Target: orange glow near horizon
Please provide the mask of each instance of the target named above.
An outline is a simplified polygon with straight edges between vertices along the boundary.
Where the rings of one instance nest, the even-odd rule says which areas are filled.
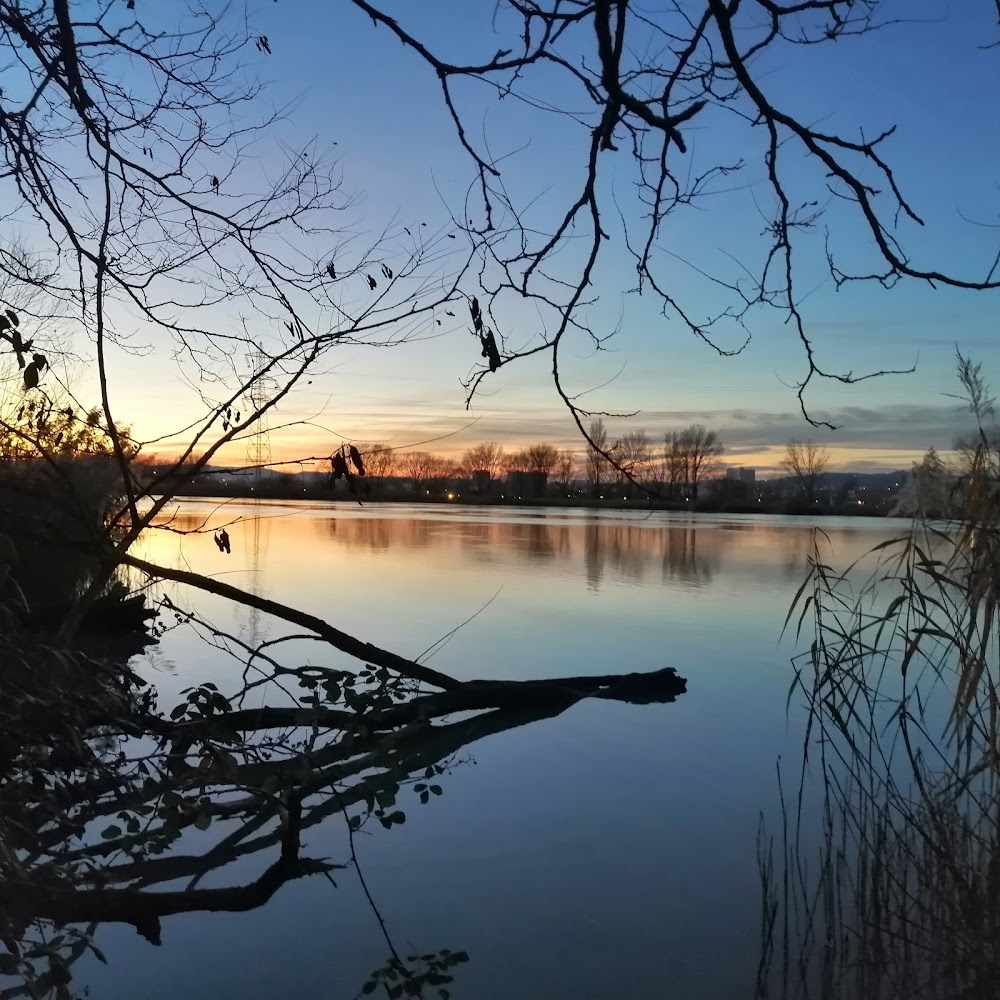
[[[923,457],[923,452],[903,449],[882,449],[876,450],[832,445],[828,447],[830,457],[827,472],[862,472],[908,470]],[[271,439],[271,466],[284,472],[309,471],[325,466],[326,457],[340,442],[329,443],[316,439],[304,440],[299,443]],[[761,445],[759,450],[733,455],[722,455],[722,468],[747,467],[755,469],[759,480],[786,474],[780,467],[785,445]],[[447,459],[458,460],[466,450],[481,442],[464,438],[458,442],[445,439],[435,444],[400,448],[401,453],[418,450],[431,452]],[[246,442],[239,442],[221,448],[211,461],[210,465],[243,468],[248,464]],[[184,444],[164,444],[148,451],[146,461],[157,459],[165,462],[176,460],[185,448]],[[581,440],[550,440],[554,446],[573,450],[581,462],[585,451]],[[507,452],[519,450],[539,442],[531,437],[500,442]]]

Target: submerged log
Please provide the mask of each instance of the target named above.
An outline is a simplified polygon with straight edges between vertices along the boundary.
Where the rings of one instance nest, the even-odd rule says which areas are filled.
[[[183,723],[177,727],[176,738],[192,741],[216,725],[238,733],[284,727],[316,726],[373,733],[395,729],[413,722],[427,721],[454,713],[491,710],[509,710],[559,704],[568,705],[585,698],[600,698],[639,704],[671,702],[686,691],[687,681],[670,666],[656,671],[592,676],[587,675],[522,681],[492,680],[467,681],[447,691],[418,697],[384,711],[362,714],[332,708],[314,707],[265,707],[236,711],[216,718]]]

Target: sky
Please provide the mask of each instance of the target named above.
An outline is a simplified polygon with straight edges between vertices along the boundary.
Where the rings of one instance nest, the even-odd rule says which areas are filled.
[[[798,283],[804,316],[821,365],[843,371],[916,368],[911,374],[887,376],[853,385],[818,382],[808,395],[810,412],[839,426],[835,432],[810,427],[799,412],[793,384],[805,374],[804,355],[782,313],[758,311],[749,318],[752,340],[737,357],[720,357],[649,297],[626,293],[636,279],[618,224],[592,290],[596,299],[586,316],[597,330],[618,331],[598,354],[583,336],[568,343],[563,363],[568,385],[589,409],[636,414],[606,421],[613,433],[642,426],[652,438],[696,421],[720,430],[730,463],[775,468],[787,439],[810,437],[831,447],[833,468],[860,470],[908,468],[930,445],[945,451],[969,422],[953,398],[955,345],[982,361],[987,378],[1000,387],[1000,293],[959,291],[904,281],[889,291],[867,283],[837,290],[825,267],[824,232],[847,265],[872,263],[871,243],[841,202],[827,194],[825,178],[791,146],[781,153],[791,195],[819,199],[825,210],[820,226],[804,238]],[[901,186],[927,223],[900,227],[913,261],[981,281],[1000,245],[1000,49],[983,47],[1000,36],[994,5],[986,0],[885,0],[885,18],[898,13],[917,20],[829,46],[786,49],[755,64],[758,79],[773,103],[829,130],[862,127],[867,136],[895,124],[898,130],[883,148]],[[335,143],[346,188],[358,195],[351,222],[376,234],[389,221],[446,225],[452,212],[460,216],[473,170],[458,141],[432,70],[350,3],[297,5],[277,0],[254,14],[273,54],[254,54],[254,69],[265,79],[264,106],[296,102],[273,136],[292,148]],[[461,381],[480,358],[461,314],[452,326],[430,327],[434,337],[386,349],[346,346],[333,352],[324,370],[275,413],[272,424],[307,423],[270,432],[274,458],[327,454],[345,438],[456,454],[480,440],[499,440],[511,448],[539,440],[580,448],[570,417],[552,388],[548,354],[523,359],[486,379],[468,410]],[[697,268],[734,279],[739,260],[756,260],[773,200],[760,153],[762,135],[734,117],[715,116],[686,128],[692,169],[741,157],[748,163],[730,187],[666,222],[658,242],[659,266],[692,315],[706,316],[720,309],[720,290],[700,277]],[[582,126],[470,84],[456,98],[474,139],[504,155],[504,183],[542,229],[578,191],[587,136]],[[197,411],[183,372],[159,354],[114,359],[115,407],[144,436],[157,436]],[[382,4],[437,51],[459,59],[489,59],[507,34],[493,35],[491,0],[438,0]],[[621,203],[627,224],[639,224],[626,143],[605,169],[608,194]],[[528,343],[540,328],[537,314],[511,302],[497,320],[513,344]],[[524,87],[570,109],[578,99],[562,81],[542,75]],[[736,345],[736,331],[722,332],[724,345]],[[277,153],[259,149],[264,169]],[[241,445],[224,456],[238,464]]]

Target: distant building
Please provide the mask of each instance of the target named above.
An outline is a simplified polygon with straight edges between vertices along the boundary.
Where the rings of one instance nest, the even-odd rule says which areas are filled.
[[[480,494],[485,494],[490,492],[491,488],[491,475],[489,471],[485,470],[476,470],[471,473],[471,484],[473,492]]]
[[[537,498],[545,495],[547,487],[547,472],[528,472],[516,471],[508,474],[506,483],[508,492],[517,498]]]
[[[756,472],[755,468],[747,467],[728,467],[726,473],[726,479],[752,484],[756,482]]]

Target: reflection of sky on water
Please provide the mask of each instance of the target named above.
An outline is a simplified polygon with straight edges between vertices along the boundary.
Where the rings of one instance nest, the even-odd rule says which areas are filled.
[[[525,677],[675,666],[689,681],[688,693],[672,705],[579,704],[559,718],[487,739],[465,753],[476,760],[444,777],[444,797],[423,808],[403,795],[406,826],[360,838],[359,851],[374,893],[403,950],[468,949],[473,962],[460,973],[453,997],[713,997],[748,995],[756,959],[758,895],[754,847],[759,811],[774,806],[776,757],[795,750],[795,727],[785,724],[791,645],[777,645],[781,625],[813,544],[808,520],[671,516],[559,510],[416,507],[307,508],[195,502],[174,520],[174,528],[194,528],[212,511],[209,527],[232,520],[233,556],[219,554],[209,535],[159,534],[146,541],[143,555],[156,561],[181,563],[322,616],[337,626],[413,656],[497,597],[431,660],[436,668],[461,676]],[[163,949],[154,950],[126,930],[101,932],[112,965],[83,978],[102,997],[351,996],[370,970],[385,961],[385,948],[348,872],[336,892],[321,878],[288,885],[263,911],[240,915],[190,916],[166,924]],[[210,678],[225,686],[226,672],[240,669],[178,630],[165,637],[161,655],[175,664],[176,674],[157,676],[164,692]],[[823,521],[840,566],[886,537],[886,521]],[[342,861],[346,851],[343,824],[335,820],[305,837],[309,852]],[[197,606],[218,625],[245,633],[252,626],[219,601],[206,597]],[[314,642],[289,644],[284,655],[300,664],[325,654]],[[257,627],[270,639],[296,631],[264,618]],[[257,529],[257,573],[254,566],[252,514],[271,513]]]

